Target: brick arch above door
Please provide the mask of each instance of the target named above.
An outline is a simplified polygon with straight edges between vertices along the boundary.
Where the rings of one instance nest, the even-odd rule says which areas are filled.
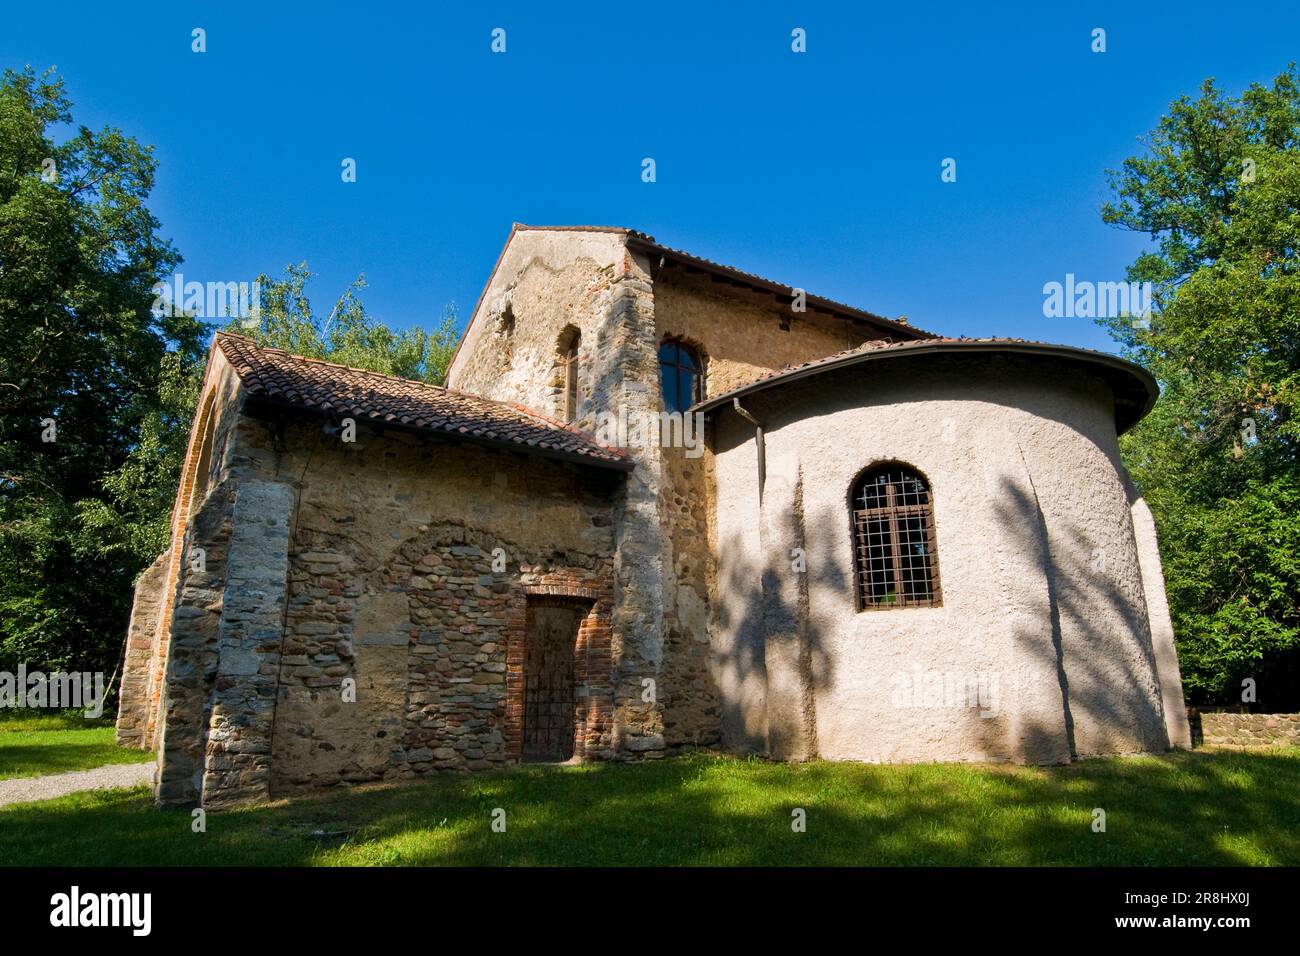
[[[528,608],[530,603],[569,603],[587,608],[578,626],[574,654],[575,723],[574,756],[583,759],[610,757],[613,753],[613,682],[612,565],[604,560],[592,568],[555,568],[545,571],[521,568],[518,584],[513,588],[504,631],[507,647],[505,740],[507,757],[514,761],[522,757]]]

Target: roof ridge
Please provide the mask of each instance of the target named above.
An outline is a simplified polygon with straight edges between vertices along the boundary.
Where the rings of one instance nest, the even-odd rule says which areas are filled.
[[[218,335],[244,340],[251,347],[261,352],[278,354],[303,362],[330,367],[431,389],[450,395],[514,408],[539,419],[585,436],[585,432],[571,427],[519,403],[492,398],[475,393],[401,376],[376,371],[290,352],[276,347],[260,345],[250,337],[221,330]]]
[[[299,361],[336,368],[404,383],[416,385],[463,396],[482,398],[473,394],[420,380],[358,367],[295,353],[278,347],[261,345],[251,337],[219,329],[217,336],[245,341],[249,346],[261,352],[282,355]]]
[[[541,231],[615,233],[639,240],[664,253],[685,257],[699,264],[733,273],[741,277],[765,284],[791,290],[803,288],[763,276],[755,272],[704,257],[688,251],[661,243],[651,234],[634,228],[621,226],[577,225],[530,225],[516,222],[512,224],[512,236],[514,231]],[[839,311],[864,315],[873,320],[916,333],[918,338],[940,338],[944,337],[911,324],[910,320],[893,319],[860,307],[819,295],[803,289],[807,298],[818,301]]]
[[[571,232],[619,233],[638,237],[652,243],[656,242],[655,238],[647,232],[632,227],[609,225],[537,225],[515,222],[513,226],[515,231],[548,231]]]

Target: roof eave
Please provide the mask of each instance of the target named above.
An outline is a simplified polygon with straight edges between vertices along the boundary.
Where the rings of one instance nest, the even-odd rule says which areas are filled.
[[[539,445],[496,439],[467,432],[437,430],[402,422],[362,416],[360,421],[375,426],[452,441],[461,441],[509,452],[567,462],[605,470],[627,473],[635,468],[635,461],[626,457],[618,460],[604,459],[555,448],[544,448]],[[323,409],[304,405],[248,390],[246,403],[290,411],[304,416],[328,419],[334,414]]]
[[[777,296],[792,297],[794,292],[792,287],[721,264],[661,245],[643,234],[627,230],[627,246],[646,253],[660,256],[666,260],[724,278],[734,283]],[[908,340],[921,340],[937,337],[933,333],[869,312],[805,292],[804,296],[807,306],[839,317],[866,323],[888,332],[902,335]]]
[[[489,289],[496,277],[507,250],[518,232],[537,231],[604,233],[622,235],[628,247],[718,276],[744,286],[778,296],[792,296],[792,287],[662,245],[645,233],[624,227],[610,226],[543,226],[514,222],[507,238],[468,318],[447,367],[449,379]],[[812,308],[846,319],[862,322],[909,340],[935,338],[936,334],[873,313],[805,292],[805,302]]]
[[[1053,357],[1077,363],[1101,366],[1131,375],[1144,386],[1145,396],[1136,414],[1125,414],[1121,420],[1120,396],[1111,388],[1116,401],[1116,420],[1117,434],[1123,434],[1139,422],[1150,412],[1159,396],[1159,386],[1155,379],[1146,369],[1118,357],[1067,346],[1059,346],[1042,343],[957,342],[918,340],[892,348],[867,350],[764,378],[695,405],[689,411],[709,413],[731,404],[733,400],[816,375],[868,361],[944,353],[992,353],[1027,354]]]

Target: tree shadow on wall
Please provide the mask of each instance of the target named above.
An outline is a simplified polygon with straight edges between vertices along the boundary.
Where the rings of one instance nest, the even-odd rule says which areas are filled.
[[[1014,660],[1027,664],[1029,682],[1009,689],[1020,697],[1022,719],[1016,741],[1002,741],[1023,759],[1039,762],[1052,753],[1071,759],[1103,754],[1165,751],[1168,747],[1153,647],[1137,566],[1120,563],[1124,555],[1109,554],[1077,519],[1057,516],[1049,522],[1034,496],[1006,481],[996,503],[998,523],[1012,546],[1025,549],[1040,577],[1024,583],[1029,588],[1045,586],[1049,621],[1018,623],[1012,630]],[[1056,688],[1040,686],[1054,680]]]
[[[809,541],[799,516],[787,515],[756,556],[739,537],[719,542],[719,551],[731,557],[725,573],[719,568],[718,597],[710,630],[726,638],[712,642],[713,667],[722,689],[723,745],[732,750],[795,757],[816,756],[816,698],[833,683],[835,663],[828,635],[809,610],[810,593],[831,594],[850,604],[854,599],[851,578],[825,537]]]
[[[1090,514],[1045,516],[1033,490],[1004,478],[992,503],[996,527],[1005,547],[1015,550],[1024,570],[997,566],[1002,600],[1023,602],[1022,613],[1007,626],[1012,646],[1005,658],[991,642],[989,660],[1004,659],[1012,666],[1003,677],[1004,699],[1011,694],[1018,720],[988,720],[972,715],[978,749],[991,758],[1033,763],[1057,763],[1099,754],[1165,751],[1168,747],[1153,646],[1129,524],[1117,540],[1114,527],[1090,527]],[[719,570],[713,655],[723,703],[724,744],[729,750],[789,756],[780,739],[792,732],[778,724],[802,718],[806,754],[816,754],[815,700],[834,680],[833,635],[824,632],[806,606],[809,591],[851,604],[854,599],[849,560],[832,552],[834,535],[807,540],[795,517],[757,548],[740,533],[720,542],[720,553],[728,557]],[[776,564],[788,553],[787,545],[807,551],[807,569],[802,579]],[[777,685],[796,673],[800,687]],[[1130,522],[1127,508],[1115,517]]]

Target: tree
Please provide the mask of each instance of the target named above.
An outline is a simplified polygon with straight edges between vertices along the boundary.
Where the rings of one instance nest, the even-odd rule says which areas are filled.
[[[61,80],[28,69],[0,76],[0,668],[112,670],[120,649],[135,575],[161,550],[207,334],[203,325],[189,316],[153,316],[153,285],[181,261],[145,204],[154,183],[155,163],[150,150],[113,128],[62,130],[71,123],[71,105]]]
[[[416,325],[398,332],[375,320],[367,311],[359,295],[366,285],[364,276],[358,277],[342,294],[324,320],[313,311],[305,288],[312,275],[305,262],[286,267],[283,277],[274,280],[263,274],[257,279],[261,290],[259,314],[256,320],[232,320],[227,330],[253,337],[260,345],[282,349],[291,353],[438,385],[442,384],[460,334],[454,303],[446,306],[440,323],[431,333]]]
[[[211,326],[178,310],[154,313],[155,289],[182,261],[145,205],[156,174],[152,151],[114,129],[62,131],[73,122],[63,81],[28,69],[0,77],[0,669],[113,671],[123,644],[135,576],[169,545],[170,517],[204,366]],[[352,283],[323,322],[313,314],[304,288],[310,275],[304,262],[275,281],[263,276],[260,321],[252,330],[235,321],[233,328],[288,351],[440,384],[459,336],[455,309],[449,305],[437,329],[394,331],[370,318],[359,296],[365,279]]]
[[[1130,281],[1152,281],[1160,307],[1146,329],[1119,319],[1107,323],[1127,356],[1148,368],[1162,384],[1162,395],[1153,413],[1121,441],[1126,464],[1155,514],[1185,685],[1193,703],[1238,703],[1246,678],[1257,682],[1259,706],[1276,711],[1300,705],[1300,493],[1300,423],[1295,414],[1300,377],[1300,88],[1294,63],[1265,87],[1256,83],[1234,100],[1206,79],[1198,98],[1180,97],[1145,140],[1146,152],[1108,173],[1115,198],[1101,209],[1105,222],[1151,235],[1156,249],[1141,255],[1129,269]]]

